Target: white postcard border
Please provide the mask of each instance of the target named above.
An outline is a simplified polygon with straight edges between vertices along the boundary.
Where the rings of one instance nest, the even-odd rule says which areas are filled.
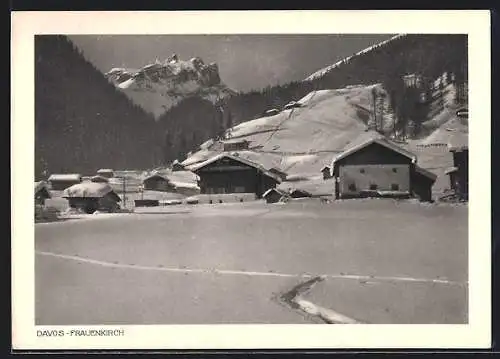
[[[490,51],[490,22],[489,11],[476,10],[436,11],[266,11],[154,12],[12,12],[11,54],[12,70],[11,156],[12,230],[12,336],[14,349],[222,349],[346,348],[485,348],[490,346],[491,334],[491,292],[490,125],[490,82],[491,74]],[[469,325],[222,325],[80,326],[66,326],[34,327],[34,227],[32,190],[34,170],[34,34],[186,34],[294,33],[303,34],[311,33],[468,33],[469,49],[470,174],[469,231]],[[73,328],[124,329],[124,336],[90,337],[37,337],[36,329],[68,330]]]

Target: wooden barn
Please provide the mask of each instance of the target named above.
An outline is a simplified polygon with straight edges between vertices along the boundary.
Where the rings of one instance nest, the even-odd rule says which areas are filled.
[[[35,182],[35,204],[42,205],[44,205],[46,199],[51,198],[50,191],[49,193],[48,187],[45,181],[37,181],[39,182]]]
[[[143,183],[143,190],[157,191],[166,192],[171,192],[175,191],[175,186],[170,182],[168,178],[157,173],[149,176],[144,179],[142,183]]]
[[[113,212],[119,209],[119,202],[121,201],[120,197],[115,193],[110,185],[105,183],[87,182],[76,184],[66,189],[63,194],[63,198],[68,200],[70,207],[80,209],[90,214],[98,210],[102,211]]]
[[[100,169],[96,172],[97,174],[98,175],[106,178],[110,178],[114,177],[114,171],[111,169]]]
[[[61,191],[75,184],[81,183],[82,181],[82,176],[79,174],[52,174],[48,179],[48,181],[52,190]]]
[[[255,193],[259,199],[269,189],[274,187],[281,182],[281,177],[275,174],[266,169],[261,165],[235,155],[223,153],[192,167],[191,170],[200,177],[199,184],[201,194],[249,193]]]
[[[434,175],[416,166],[417,159],[415,155],[387,140],[379,137],[367,139],[348,148],[334,159],[331,166],[333,176],[335,180],[335,198],[339,199],[359,197],[384,196],[395,197],[404,197],[416,196],[424,200],[430,200],[431,189],[435,179]]]
[[[450,151],[453,155],[453,167],[449,168],[446,173],[450,178],[450,184],[451,188],[458,196],[461,199],[468,200],[468,145],[460,145],[458,146],[449,146]]]

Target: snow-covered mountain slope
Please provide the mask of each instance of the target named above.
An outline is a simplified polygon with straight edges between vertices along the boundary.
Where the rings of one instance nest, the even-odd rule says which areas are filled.
[[[235,93],[221,82],[218,67],[216,63],[205,64],[201,58],[196,57],[187,61],[181,60],[174,54],[163,62],[156,61],[139,69],[121,68],[114,68],[105,74],[109,81],[122,91],[136,104],[157,118],[183,99],[192,96],[199,96],[214,103],[219,99]]]
[[[325,90],[312,92],[298,101],[299,107],[284,110],[272,116],[259,118],[254,120],[242,123],[228,130],[226,137],[232,141],[245,140],[250,141],[249,150],[239,151],[239,155],[250,160],[256,161],[269,168],[275,167],[288,173],[297,175],[303,173],[316,176],[324,165],[329,163],[333,155],[339,152],[354,139],[367,131],[368,116],[373,88],[383,91],[379,84],[368,86],[352,86],[347,88],[335,90]],[[212,140],[200,146],[200,150],[194,153],[183,162],[186,167],[207,159],[214,155],[223,151],[222,147]]]
[[[242,123],[228,130],[225,141],[248,140],[250,148],[237,152],[239,156],[259,163],[269,169],[274,167],[288,174],[286,186],[318,186],[323,189],[326,182],[322,180],[321,169],[326,165],[330,165],[333,157],[344,150],[348,145],[372,137],[384,137],[379,133],[369,129],[373,113],[373,90],[384,94],[384,88],[380,84],[351,86],[342,89],[313,91],[298,101],[299,107],[283,110],[277,114]],[[436,189],[441,190],[448,184],[443,170],[452,165],[452,158],[445,146],[438,150],[433,146],[427,146],[435,139],[441,142],[439,133],[444,131],[451,137],[442,139],[446,142],[456,136],[454,132],[444,128],[456,120],[453,116],[452,105],[445,103],[444,110],[435,112],[436,117],[430,120],[428,126],[435,124],[430,135],[424,138],[397,143],[402,147],[417,154],[420,165],[433,171],[440,177]],[[209,140],[200,146],[199,151],[192,153],[182,164],[188,168],[224,151],[221,142]],[[467,136],[467,125],[457,126],[455,131]],[[388,112],[383,116],[386,123],[393,115]]]
[[[303,80],[305,81],[310,81],[321,77],[339,66],[348,62],[353,58],[362,55],[371,51],[390,42],[405,36],[404,34],[398,34],[386,40],[369,47],[358,52],[353,55],[343,59],[333,64],[319,70],[318,70]]]

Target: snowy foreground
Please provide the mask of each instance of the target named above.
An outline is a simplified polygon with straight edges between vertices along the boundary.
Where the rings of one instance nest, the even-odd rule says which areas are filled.
[[[321,203],[317,198],[276,205],[259,202],[207,205],[182,205],[145,210],[141,213],[101,214],[84,216],[78,219],[35,225],[36,262],[36,324],[165,324],[270,323],[467,323],[467,205],[422,204],[387,200],[356,200]]]

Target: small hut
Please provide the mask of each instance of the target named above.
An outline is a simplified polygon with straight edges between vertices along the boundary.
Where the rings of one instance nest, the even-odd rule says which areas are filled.
[[[302,107],[302,104],[298,102],[294,101],[292,101],[290,102],[284,106],[284,110],[286,110],[294,108],[298,108]]]
[[[468,199],[468,144],[463,141],[463,138],[462,141],[455,141],[454,143],[450,143],[448,147],[453,156],[453,167],[448,169],[446,173],[450,178],[450,183],[452,190],[456,193],[459,198],[464,200]]]
[[[460,187],[460,182],[457,175],[458,169],[458,167],[453,166],[448,168],[444,171],[445,175],[449,176],[450,183],[450,187],[455,193],[459,191],[457,191]]]
[[[183,171],[185,170],[183,165],[182,165],[177,159],[173,161],[172,166],[172,171]]]
[[[273,109],[268,110],[262,115],[265,117],[269,116],[273,116],[278,114],[281,112],[277,109],[273,108]]]
[[[45,181],[37,181],[39,182],[35,182],[35,204],[42,205],[44,205],[46,199],[51,198],[51,196],[46,183]]]
[[[329,166],[325,166],[321,169],[322,175],[323,173],[323,178],[324,180],[328,179],[332,177],[331,171],[331,167]]]
[[[91,183],[92,182],[101,183],[108,183],[109,181],[109,179],[108,178],[101,175],[96,175],[90,178]]]
[[[119,209],[119,202],[121,201],[120,197],[115,193],[110,185],[105,183],[87,182],[76,184],[66,189],[63,194],[63,198],[68,200],[70,207],[80,209],[90,214],[98,210],[113,212]]]
[[[276,203],[285,198],[289,195],[284,191],[277,188],[270,188],[263,194],[263,198],[265,199],[267,203]]]
[[[432,201],[432,187],[437,179],[437,175],[416,165],[411,173],[412,192],[413,196],[424,202]]]
[[[223,150],[228,152],[233,151],[237,151],[248,150],[250,142],[244,139],[242,140],[235,140],[225,141],[223,144]]]
[[[456,116],[459,118],[464,119],[468,119],[468,108],[466,107],[462,107],[456,111]]]
[[[99,169],[96,173],[101,176],[106,178],[110,178],[114,177],[114,171],[111,169]]]
[[[290,192],[290,197],[295,198],[303,198],[312,197],[312,194],[304,190],[300,189],[295,189]]]
[[[172,184],[168,178],[157,173],[147,177],[143,180],[143,189],[146,190],[157,191],[168,192],[172,192],[175,190],[175,186]]]
[[[52,190],[61,191],[71,186],[82,182],[82,178],[80,174],[52,174],[48,179],[48,181]]]

